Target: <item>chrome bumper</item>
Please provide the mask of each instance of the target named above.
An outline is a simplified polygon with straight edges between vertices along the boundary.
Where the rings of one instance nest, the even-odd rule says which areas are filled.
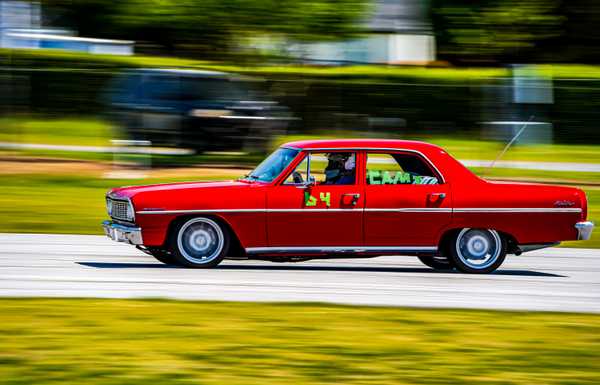
[[[578,240],[589,240],[591,236],[594,227],[594,223],[589,221],[585,221],[587,222],[579,222],[575,224],[575,228],[577,229],[578,233]]]
[[[108,237],[114,241],[128,243],[134,245],[139,245],[143,244],[142,236],[141,232],[141,228],[132,226],[128,226],[117,224],[107,220],[102,223],[103,228],[105,233]]]

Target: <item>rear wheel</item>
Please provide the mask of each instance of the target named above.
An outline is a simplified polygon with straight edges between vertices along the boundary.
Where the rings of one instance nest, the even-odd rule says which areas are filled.
[[[179,225],[169,238],[173,256],[178,263],[186,267],[201,268],[211,268],[217,266],[224,258],[228,251],[230,243],[230,237],[228,231],[213,219],[202,217],[196,217],[188,220]]]
[[[480,274],[493,272],[502,264],[505,258],[507,246],[506,241],[495,230],[487,229],[476,229],[466,228],[458,232],[449,248],[449,255],[450,259],[457,269],[465,273],[471,273]]]
[[[436,270],[452,270],[454,267],[447,257],[440,256],[418,256],[418,258],[421,262],[427,266]]]

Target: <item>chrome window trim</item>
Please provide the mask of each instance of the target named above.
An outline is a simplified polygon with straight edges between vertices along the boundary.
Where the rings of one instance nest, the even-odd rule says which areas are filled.
[[[311,151],[317,152],[322,151],[340,151],[344,150],[353,151],[393,151],[408,152],[417,154],[421,156],[435,171],[439,175],[441,180],[441,184],[445,184],[446,181],[444,176],[430,159],[424,154],[420,151],[412,149],[395,148],[383,147],[334,147],[312,148],[298,148],[291,146],[281,146],[287,148],[310,152]]]
[[[435,252],[438,250],[437,246],[321,246],[299,247],[251,247],[245,249],[246,253],[251,254],[263,254],[286,253],[342,253],[381,252],[412,252]]]
[[[295,208],[276,208],[274,209],[201,209],[179,210],[159,210],[137,211],[136,214],[182,214],[205,213],[263,213],[306,212],[322,213],[325,212],[417,212],[450,213],[581,213],[582,208],[453,208],[363,208],[351,208],[347,209],[335,208],[331,209]]]
[[[301,151],[306,153],[306,157],[302,159],[298,165],[300,165],[304,159],[307,159],[307,169],[306,173],[308,182],[312,178],[310,173],[312,157],[313,153],[325,152],[332,149],[326,149],[321,152],[321,149],[317,149],[313,151],[313,149],[300,149],[293,147],[285,146],[280,147],[283,148],[297,150]],[[304,186],[307,184],[299,183],[286,183],[285,181],[292,175],[296,168],[294,168],[280,184],[280,186]],[[358,186],[359,184],[356,177],[354,183],[350,184],[343,184],[346,186]],[[348,152],[353,152],[356,158],[358,155],[358,150],[350,148]]]

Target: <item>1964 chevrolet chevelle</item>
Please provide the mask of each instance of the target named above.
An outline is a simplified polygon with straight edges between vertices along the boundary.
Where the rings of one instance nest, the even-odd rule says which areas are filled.
[[[319,258],[391,255],[413,255],[434,269],[455,269],[468,273],[490,273],[501,265],[506,256],[553,245],[564,240],[589,239],[594,225],[586,220],[587,202],[584,192],[575,188],[517,183],[494,183],[479,178],[439,147],[421,142],[389,140],[323,140],[294,142],[283,145],[246,176],[236,181],[177,183],[112,189],[106,196],[108,212],[112,219],[103,223],[106,234],[114,240],[132,244],[164,263],[201,268],[215,267],[225,258],[297,261]]]

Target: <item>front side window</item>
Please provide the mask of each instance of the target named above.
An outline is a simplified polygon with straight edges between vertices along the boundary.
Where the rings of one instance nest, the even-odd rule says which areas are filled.
[[[298,155],[299,151],[295,149],[285,148],[279,148],[256,167],[251,173],[247,175],[246,179],[267,182],[271,182],[291,163],[294,158]]]
[[[415,185],[436,184],[440,183],[437,176],[429,166],[419,155],[410,153],[367,153],[366,176],[366,183],[370,185],[390,185],[411,184]]]
[[[285,184],[303,184],[309,181],[318,185],[351,185],[356,183],[356,153],[352,152],[316,152],[307,154],[305,158],[296,168],[285,181]]]

